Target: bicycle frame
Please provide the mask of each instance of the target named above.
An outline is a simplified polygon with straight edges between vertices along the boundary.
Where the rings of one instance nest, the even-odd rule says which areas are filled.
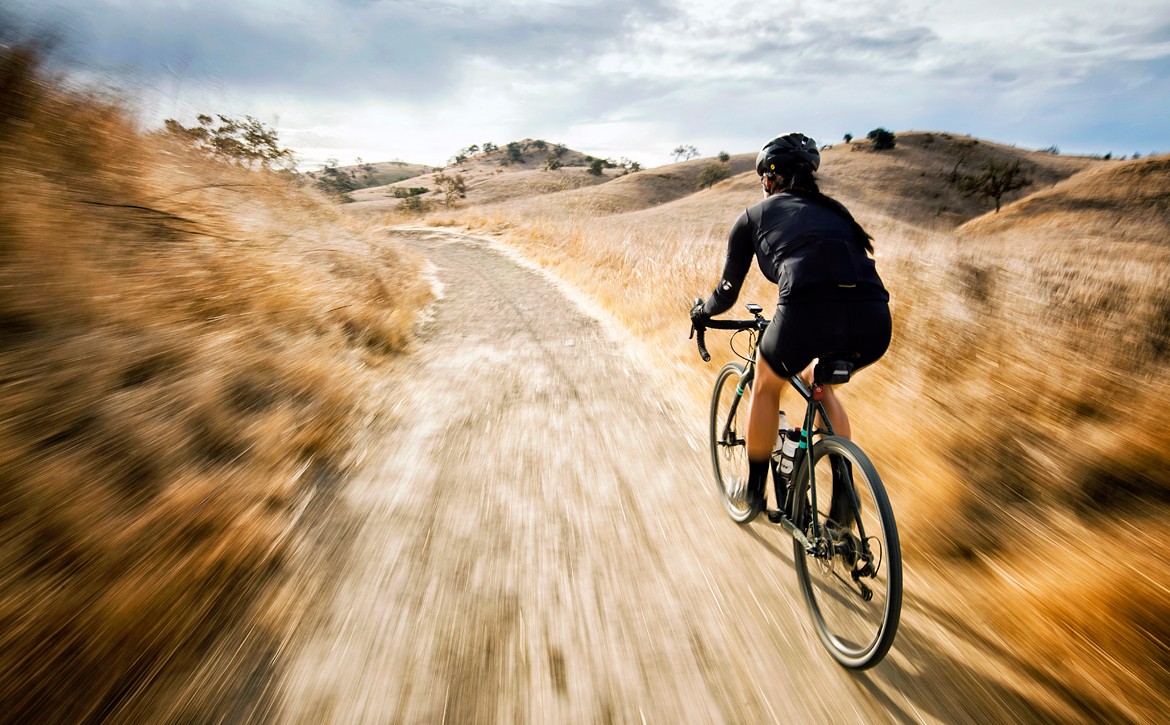
[[[809,491],[812,531],[815,540],[822,540],[816,496],[815,466],[809,457],[811,453],[810,441],[816,436],[835,436],[830,419],[823,404],[824,386],[818,383],[809,386],[798,376],[792,376],[788,381],[806,401],[806,412],[801,431],[802,439],[799,444],[800,460],[794,461],[794,477],[792,484],[796,483],[796,477],[804,460],[808,460]],[[845,487],[852,499],[853,510],[860,512],[860,504],[856,490],[852,485]],[[857,515],[856,522],[862,543],[867,541],[861,517]],[[824,424],[825,428],[816,428],[815,424],[818,414]],[[867,554],[869,548],[863,543]]]
[[[805,401],[805,413],[801,427],[801,438],[793,469],[793,478],[789,485],[789,492],[793,492],[803,464],[811,453],[811,442],[815,436],[834,436],[835,432],[823,403],[824,385],[819,383],[808,385],[796,374],[787,379],[790,384]],[[810,460],[808,470],[812,540],[784,514],[786,501],[779,501],[781,492],[775,480],[778,509],[765,512],[771,522],[780,524],[790,535],[799,540],[807,552],[815,556],[824,554],[816,542],[824,542],[817,507],[815,469]],[[746,358],[745,369],[737,384],[736,395],[725,420],[721,436],[724,441],[728,439],[730,425],[743,398],[743,394],[754,380],[756,369],[756,354],[759,335],[753,331]],[[860,503],[853,487],[849,485],[848,490],[855,511],[860,510]],[[859,516],[856,521],[862,542],[867,541],[862,522]],[[758,320],[760,332],[766,327],[768,321]],[[817,415],[824,424],[823,428],[816,427]],[[867,556],[869,547],[863,543]]]

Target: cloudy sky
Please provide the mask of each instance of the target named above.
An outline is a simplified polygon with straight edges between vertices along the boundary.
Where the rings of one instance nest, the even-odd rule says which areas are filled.
[[[10,22],[26,30],[53,29],[65,38],[65,54],[91,80],[129,90],[148,126],[170,116],[191,123],[196,113],[251,114],[276,127],[308,171],[330,156],[346,163],[397,159],[439,165],[465,145],[543,137],[601,157],[628,157],[648,166],[669,162],[673,146],[693,143],[703,154],[751,152],[776,133],[801,129],[826,144],[876,128],[950,131],[1033,148],[1057,146],[1064,152],[1130,154],[1170,151],[1170,2],[1156,0],[754,0],[159,0],[1,0]]]

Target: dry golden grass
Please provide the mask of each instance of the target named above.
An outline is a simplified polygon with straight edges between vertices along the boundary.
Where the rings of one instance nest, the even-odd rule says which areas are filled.
[[[413,318],[427,296],[416,260],[397,249],[374,245],[372,231],[343,217],[335,206],[284,177],[216,164],[164,139],[140,134],[116,102],[67,89],[38,72],[36,50],[18,47],[0,52],[0,409],[0,712],[11,721],[154,720],[220,636],[263,610],[304,501],[345,465],[353,420],[377,358],[406,344]],[[249,642],[262,641],[277,621],[253,621]],[[174,717],[202,720],[196,703]]]
[[[896,334],[888,356],[845,390],[857,436],[882,469],[900,520],[913,597],[929,598],[964,621],[983,622],[1037,678],[1063,691],[1087,712],[1109,719],[1154,720],[1170,705],[1170,601],[1164,573],[1170,499],[1170,298],[1164,280],[1170,261],[1165,239],[1165,158],[1122,163],[1055,157],[965,140],[962,148],[1033,161],[1054,186],[956,232],[954,226],[980,212],[933,173],[955,159],[957,140],[942,134],[913,134],[899,141],[900,155],[853,152],[841,146],[826,152],[823,181],[875,235],[879,269],[891,291]],[[644,195],[614,205],[565,203],[563,194],[433,216],[431,222],[505,234],[507,240],[601,302],[683,382],[700,405],[707,399],[713,369],[700,363],[687,334],[686,311],[693,296],[708,294],[723,263],[726,230],[742,209],[760,198],[755,176],[749,172],[697,193],[679,181],[676,201],[654,207]],[[776,291],[754,272],[739,299],[768,305]],[[708,341],[715,360],[730,358],[725,336],[712,332]],[[572,195],[615,195],[620,180]],[[944,196],[956,209],[941,220],[933,205]],[[1077,231],[1098,230],[1086,240]]]

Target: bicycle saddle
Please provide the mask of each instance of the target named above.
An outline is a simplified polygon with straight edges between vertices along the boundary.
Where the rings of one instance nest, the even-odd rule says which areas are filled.
[[[823,384],[834,385],[848,382],[855,366],[853,361],[859,357],[859,353],[853,352],[836,352],[821,356],[814,368],[813,379],[815,384]]]

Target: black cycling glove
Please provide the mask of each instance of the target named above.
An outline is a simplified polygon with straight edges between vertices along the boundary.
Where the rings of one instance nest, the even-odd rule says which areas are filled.
[[[711,317],[704,312],[704,301],[700,299],[696,299],[694,304],[690,311],[690,318],[694,327],[704,327]]]

